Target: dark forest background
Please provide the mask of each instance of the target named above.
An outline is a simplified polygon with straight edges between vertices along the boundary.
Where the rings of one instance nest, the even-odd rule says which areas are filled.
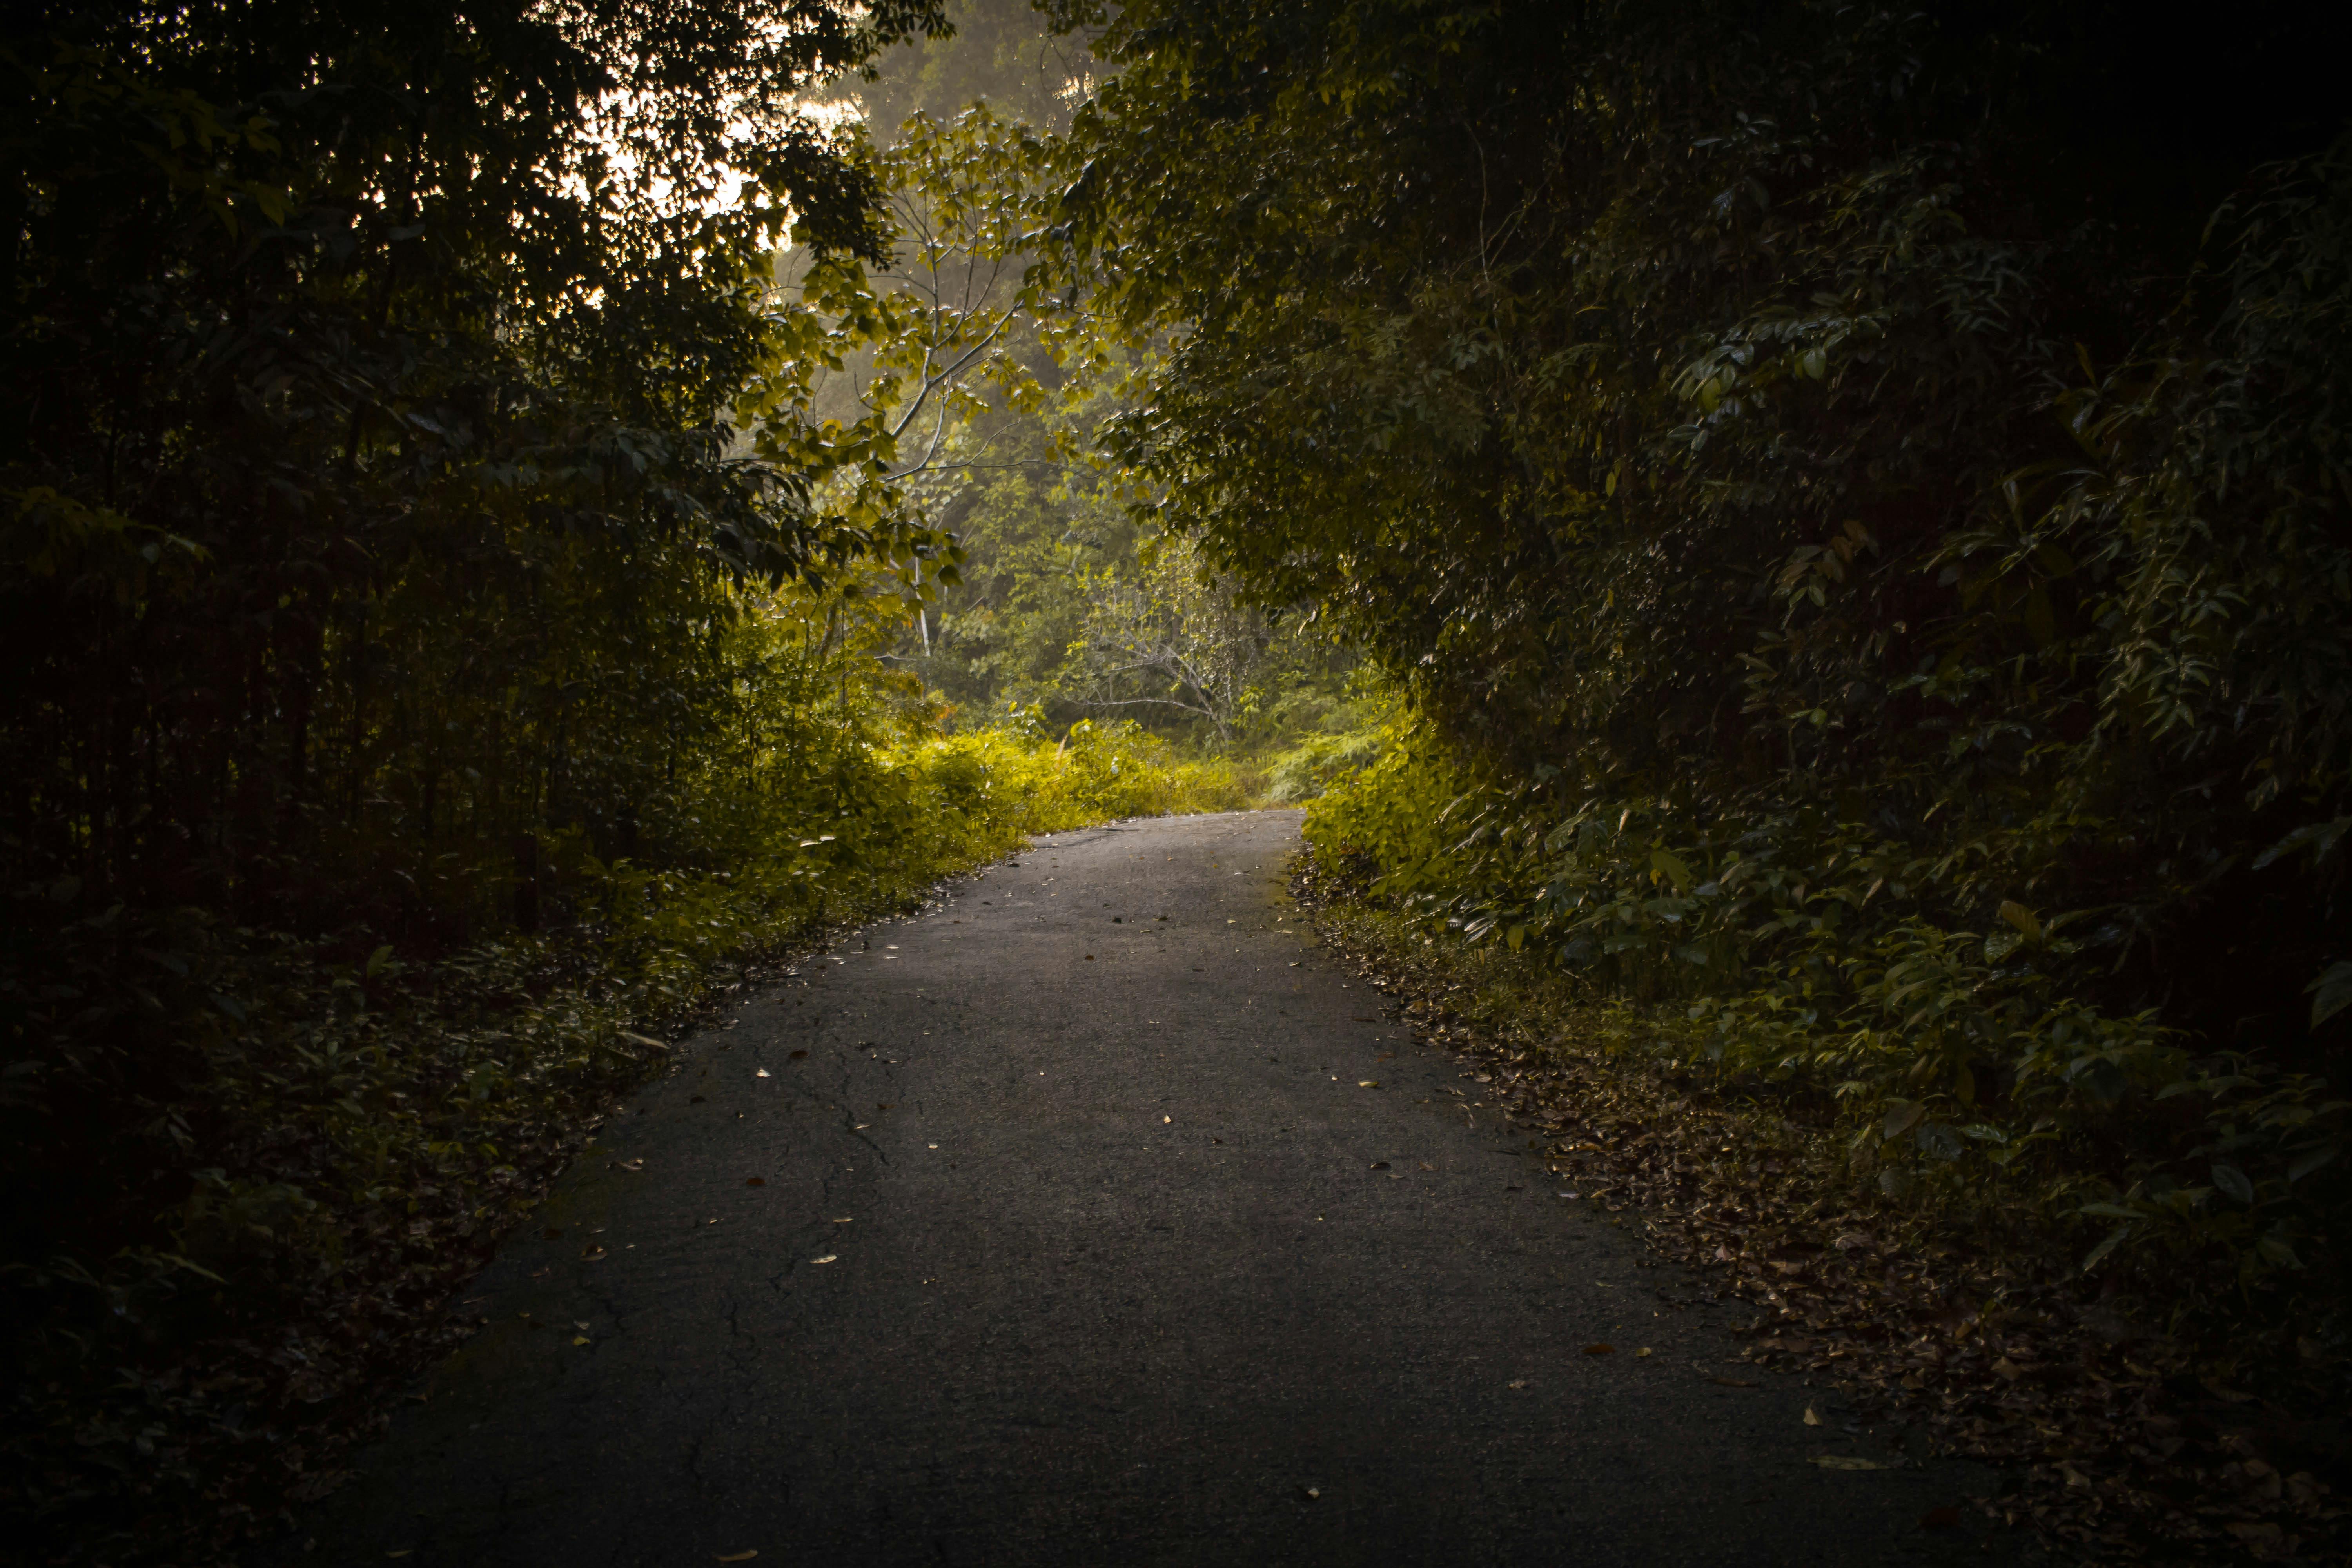
[[[635,6],[35,5],[6,23],[0,732],[0,1180],[6,1181],[7,1506],[60,1562],[115,1549],[92,1520],[127,1498],[214,1542],[327,1480],[282,1439],[352,1412],[608,1096],[637,1079],[719,976],[1063,814],[1303,799],[1320,869],[1415,940],[1495,951],[1572,989],[1599,1038],[1837,1133],[1840,1195],[1961,1235],[2216,1354],[2214,1376],[2341,1390],[2352,1004],[2352,150],[2325,8],[2302,3],[2181,19],[2095,0],[1909,7],[1765,0],[950,0]]]

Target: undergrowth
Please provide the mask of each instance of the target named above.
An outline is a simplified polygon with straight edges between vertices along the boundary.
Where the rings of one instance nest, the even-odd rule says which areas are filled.
[[[1059,741],[1021,723],[960,735],[920,722],[896,742],[839,749],[794,821],[774,818],[755,851],[723,868],[656,868],[598,859],[574,837],[548,847],[531,892],[557,920],[423,958],[352,936],[301,938],[229,925],[203,910],[106,911],[67,925],[46,946],[48,967],[8,966],[12,1047],[0,1104],[9,1121],[16,1251],[0,1282],[0,1307],[17,1370],[0,1440],[0,1500],[16,1549],[58,1563],[198,1560],[336,1479],[336,1454],[368,1416],[386,1376],[433,1352],[454,1331],[434,1311],[521,1216],[614,1098],[662,1068],[668,1034],[825,930],[910,904],[927,885],[1013,850],[1029,836],[1114,817],[1237,807],[1241,789],[1219,764],[1181,762],[1134,728],[1079,725]]]
[[[1837,1135],[1840,1180],[1891,1205],[2004,1232],[2022,1247],[2066,1248],[2075,1268],[2164,1300],[2168,1315],[2228,1323],[2236,1332],[2293,1319],[2345,1335],[2342,1248],[2347,1196],[2347,1101],[2321,1076],[2284,1069],[2254,1050],[2217,1050],[2162,1024],[2157,1013],[2103,1007],[2095,962],[2072,938],[2077,916],[1983,896],[1964,857],[1938,860],[1826,809],[1696,822],[1669,801],[1633,796],[1583,798],[1488,783],[1441,744],[1400,731],[1381,763],[1340,782],[1309,808],[1307,837],[1327,858],[1354,866],[1366,897],[1448,946],[1498,949],[1577,1002],[1581,1026],[1622,1047],[1807,1110]],[[1998,903],[1992,930],[1966,930],[1953,916],[1971,903]]]
[[[1988,1204],[1951,1184],[1888,1189],[1853,1152],[1849,1118],[1836,1094],[1795,1076],[1769,1077],[1697,1048],[1675,1010],[1605,997],[1528,948],[1463,942],[1367,889],[1372,867],[1308,852],[1295,887],[1323,940],[1402,1004],[1419,1038],[1465,1054],[1477,1068],[1470,1098],[1537,1134],[1563,1196],[1643,1232],[1651,1245],[1755,1309],[1738,1360],[1825,1380],[1898,1436],[1915,1429],[1929,1447],[2002,1468],[1983,1511],[2091,1559],[2174,1563],[2344,1561],[2352,1513],[2342,1505],[2352,1454],[2340,1413],[2352,1390],[2352,1365],[2323,1289],[2309,1293],[2305,1311],[2233,1320],[2194,1286],[2158,1270],[2084,1272],[2070,1227],[2042,1206]]]

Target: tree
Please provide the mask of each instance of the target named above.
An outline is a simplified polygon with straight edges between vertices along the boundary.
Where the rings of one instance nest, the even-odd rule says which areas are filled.
[[[1193,715],[1213,726],[1220,742],[1227,744],[1268,696],[1261,682],[1276,651],[1277,631],[1264,613],[1241,602],[1208,571],[1192,541],[1156,542],[1130,578],[1104,572],[1093,589],[1079,647],[1076,700],[1094,710],[1166,709]]]
[[[2264,1230],[2219,1214],[2207,1230],[2256,1271],[2294,1267],[2297,1182],[2340,1148],[2342,1110],[2316,1081],[2344,1028],[2324,977],[2352,946],[2335,829],[2352,814],[2352,529],[2339,411],[2352,145],[2296,39],[2318,28],[2315,10],[2193,37],[2137,28],[2119,7],[1448,4],[1332,0],[1272,10],[1139,0],[1064,14],[1105,24],[1103,84],[1074,121],[1045,282],[1165,353],[1110,442],[1164,527],[1260,603],[1317,605],[1397,685],[1445,753],[1349,819],[1417,912],[1550,957],[1619,994],[1713,1008],[1716,1047],[1816,1070],[1857,1109],[1900,1100],[1904,1161],[2016,1146],[2040,1114],[2152,1163],[2108,1168],[2153,1237],[2163,1193],[2195,1186],[2195,1144],[2152,1131],[2195,1102],[2207,1134],[2262,1149]],[[2259,1048],[2280,1078],[2247,1078],[2163,1046],[2168,1026],[2213,1047]],[[2261,1117],[2230,1109],[2253,1082],[2284,1086]]]
[[[237,1205],[309,1205],[278,1150],[221,1147],[320,1060],[309,1046],[394,984],[403,964],[583,918],[562,878],[591,861],[714,869],[760,828],[856,782],[866,698],[842,666],[843,595],[946,545],[903,511],[828,506],[839,468],[865,454],[770,417],[765,455],[739,438],[737,404],[793,345],[795,324],[766,310],[770,254],[788,232],[831,258],[884,255],[883,187],[866,153],[810,118],[801,90],[943,20],[935,0],[757,0],[692,5],[293,4],[35,5],[8,12],[0,56],[7,108],[0,425],[0,1016],[6,1023],[0,1173],[11,1189],[1,1316],[27,1373],[5,1406],[11,1507],[49,1497],[45,1530],[100,1540],[93,1516],[142,1462],[43,1444],[82,1421],[152,1336],[271,1311],[335,1265],[332,1243],[205,1297],[191,1248],[257,1244]],[[256,978],[341,968],[319,1016],[271,1017],[320,995]],[[266,1247],[299,1249],[285,1215]]]
[[[20,11],[5,62],[18,104],[7,339],[16,374],[0,398],[0,468],[15,573],[5,610],[14,680],[0,723],[10,772],[11,885],[74,879],[76,908],[195,900],[277,924],[344,900],[324,838],[364,831],[365,802],[416,784],[425,836],[456,811],[496,836],[583,813],[609,822],[638,784],[589,776],[596,755],[662,766],[650,738],[593,744],[599,722],[551,652],[580,634],[645,684],[679,689],[661,666],[677,637],[641,635],[637,616],[707,616],[708,602],[652,610],[682,578],[822,576],[857,556],[920,543],[880,517],[850,525],[811,510],[812,468],[738,458],[724,425],[734,393],[774,349],[754,268],[787,218],[826,252],[876,254],[882,242],[875,175],[829,143],[792,97],[811,75],[845,68],[939,15],[930,4],[894,0],[866,14],[802,5],[442,12],[404,7]],[[450,775],[452,737],[495,752]]]
[[[905,122],[919,114],[941,122],[951,121],[976,104],[985,104],[993,114],[1047,135],[1066,131],[1070,116],[1091,94],[1100,68],[1088,45],[1094,26],[1056,30],[1031,0],[950,0],[946,12],[953,31],[908,41],[876,58],[871,76],[842,79],[832,95],[858,109],[872,137],[884,146],[895,143]]]

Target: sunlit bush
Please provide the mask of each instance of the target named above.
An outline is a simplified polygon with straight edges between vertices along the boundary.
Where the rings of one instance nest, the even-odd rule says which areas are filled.
[[[1026,837],[1116,817],[1237,807],[1241,792],[1227,766],[1183,761],[1134,727],[1080,725],[1055,739],[1032,719],[975,732],[945,733],[939,707],[867,651],[889,628],[860,608],[799,595],[746,595],[711,638],[713,663],[732,672],[736,723],[708,728],[663,780],[663,811],[638,825],[633,855],[576,824],[539,839],[528,868],[499,845],[379,843],[433,915],[408,929],[473,933],[454,946],[403,945],[354,922],[325,937],[242,929],[203,909],[110,910],[54,922],[43,943],[6,953],[0,987],[34,1028],[13,1045],[0,1095],[18,1250],[0,1292],[0,1318],[27,1381],[5,1441],[16,1473],[100,1490],[156,1445],[206,1426],[228,1433],[257,1392],[240,1383],[215,1395],[165,1391],[180,1357],[274,1321],[399,1259],[397,1237],[429,1223],[444,1271],[464,1266],[452,1242],[495,1236],[523,1206],[518,1167],[666,1059],[662,1039],[751,973],[847,923],[908,905],[929,885],[1021,847]]]

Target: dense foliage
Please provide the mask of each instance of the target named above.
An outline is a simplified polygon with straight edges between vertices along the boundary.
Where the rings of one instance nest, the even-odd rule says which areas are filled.
[[[720,662],[749,698],[742,743],[677,780],[678,807],[707,834],[722,868],[599,859],[581,830],[553,836],[536,870],[554,919],[424,954],[387,942],[362,954],[350,927],[314,936],[233,927],[201,907],[152,921],[130,996],[115,1001],[99,967],[53,976],[52,994],[77,984],[132,1038],[126,1066],[133,1121],[102,1154],[25,1129],[17,1159],[73,1154],[85,1163],[35,1187],[17,1222],[57,1226],[7,1277],[12,1350],[23,1372],[0,1433],[9,1479],[0,1497],[20,1538],[115,1562],[137,1535],[145,1552],[192,1551],[334,1480],[338,1447],[370,1414],[383,1377],[446,1337],[441,1307],[581,1144],[578,1130],[667,1060],[664,1036],[835,927],[911,903],[936,879],[1018,847],[1025,836],[1114,817],[1239,805],[1227,770],[1177,762],[1150,736],[1081,723],[1056,743],[1034,724],[948,735],[911,679],[877,677],[874,651],[895,639],[898,621],[793,595],[751,596],[725,631]]]
[[[1462,0],[1056,0],[1057,39],[1005,0],[751,0],[670,7],[35,6],[5,24],[5,382],[1,384],[0,1179],[8,1182],[9,1504],[67,1537],[113,1498],[241,1496],[210,1456],[224,1444],[299,1477],[283,1433],[364,1382],[365,1337],[427,1300],[527,1198],[565,1127],[658,1058],[657,1033],[750,963],[1045,826],[1236,801],[1229,772],[1176,762],[1167,743],[1275,749],[1276,794],[1308,796],[1326,867],[1423,925],[1552,964],[1590,990],[1611,1038],[1847,1121],[1856,1189],[2066,1238],[2082,1268],[2269,1302],[2340,1296],[2352,992],[2352,546],[2341,367],[2352,359],[2352,162],[2313,14],[2288,6],[2220,33],[2166,34],[2118,5]]]
[[[1333,1],[1276,8],[1139,0],[1094,16],[1112,77],[1074,122],[1053,277],[1166,355],[1115,447],[1156,494],[1156,516],[1270,603],[1321,605],[1411,699],[1410,742],[1316,816],[1318,843],[1372,858],[1379,891],[1473,939],[1532,945],[1609,994],[1655,1005],[1666,1046],[1840,1096],[1855,1121],[1857,1163],[1891,1194],[1985,1183],[2082,1225],[2093,1262],[2176,1251],[2255,1279],[2333,1279],[2344,1180],[2347,912],[2338,846],[2352,810],[2352,559],[2341,386],[2352,286],[2352,163],[2292,9],[2224,36],[2158,37],[2117,7]]]
[[[136,1535],[153,1552],[303,1483],[302,1430],[325,1426],[531,1194],[578,1120],[659,1061],[658,1033],[755,962],[1046,828],[1104,816],[1233,803],[1226,780],[1117,726],[1053,738],[1015,724],[947,740],[944,710],[883,662],[914,605],[953,581],[954,551],[904,489],[892,406],[828,421],[816,390],[846,345],[882,354],[924,325],[845,282],[901,243],[875,158],[810,117],[803,91],[944,20],[935,0],[650,6],[37,6],[11,12],[0,55],[8,103],[0,407],[0,1177],[9,1190],[0,1319],[14,1368],[1,1442],[12,1547],[114,1557]],[[829,284],[813,302],[778,291],[774,253],[789,236]]]
[[[1166,539],[1131,516],[1132,476],[1108,461],[1097,438],[1105,423],[1130,411],[1154,358],[1154,343],[1126,342],[1079,299],[1045,289],[1037,251],[1050,238],[1066,122],[1095,85],[1084,40],[1053,34],[1025,0],[953,0],[953,35],[912,41],[881,58],[878,80],[841,82],[835,94],[863,113],[896,244],[887,258],[787,257],[785,280],[827,342],[823,376],[791,383],[788,405],[887,437],[893,447],[890,496],[955,536],[958,575],[926,581],[893,660],[959,705],[962,723],[1034,706],[1055,722],[1122,718],[1197,748],[1268,757],[1301,743],[1327,749],[1360,721],[1343,689],[1354,659],[1299,606],[1249,604],[1188,542]],[[1277,786],[1301,785],[1313,767],[1285,772]]]
[[[872,49],[842,10],[756,5],[653,12],[615,5],[556,19],[524,6],[460,16],[407,7],[33,14],[8,48],[15,167],[4,450],[9,550],[7,764],[12,887],[42,880],[69,910],[202,903],[246,921],[304,926],[352,910],[397,930],[449,917],[451,900],[429,891],[551,824],[586,823],[607,852],[669,826],[663,792],[676,758],[729,723],[707,661],[735,579],[803,574],[902,543],[813,510],[807,474],[740,459],[720,416],[776,348],[761,272],[789,205],[813,243],[857,251],[884,246],[872,174],[828,146],[789,101],[793,83]],[[932,13],[903,4],[875,18],[885,38]],[[706,199],[733,181],[740,199],[714,210]]]

